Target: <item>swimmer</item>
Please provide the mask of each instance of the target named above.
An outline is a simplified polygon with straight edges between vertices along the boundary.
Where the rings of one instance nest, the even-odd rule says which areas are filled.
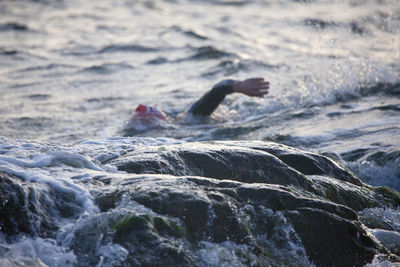
[[[264,95],[268,94],[269,82],[265,81],[264,78],[251,78],[242,81],[230,79],[222,81],[213,86],[213,88],[209,91],[201,98],[193,104],[189,110],[189,112],[195,115],[207,116],[211,115],[214,111],[224,99],[226,95],[233,93],[240,93],[244,94],[248,96],[259,97],[264,97]]]
[[[222,80],[216,84],[198,100],[192,105],[188,111],[190,114],[198,116],[210,116],[224,99],[226,95],[234,93],[241,93],[248,96],[257,97],[263,97],[268,94],[269,82],[264,80],[264,78],[250,78],[242,81],[230,79]],[[151,128],[155,121],[163,121],[168,119],[164,112],[157,110],[156,108],[143,105],[139,105],[136,109],[128,124],[131,125],[139,123],[147,128]]]

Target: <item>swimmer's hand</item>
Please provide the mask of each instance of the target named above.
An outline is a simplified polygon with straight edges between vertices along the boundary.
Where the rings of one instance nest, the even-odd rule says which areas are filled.
[[[233,91],[235,92],[242,93],[249,96],[260,97],[264,97],[264,95],[268,94],[269,84],[269,82],[264,80],[264,78],[251,78],[241,81],[236,81],[233,87]]]

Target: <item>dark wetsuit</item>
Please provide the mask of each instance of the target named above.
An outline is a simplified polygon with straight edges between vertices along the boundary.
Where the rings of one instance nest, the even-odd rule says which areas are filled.
[[[189,110],[189,112],[195,115],[208,116],[212,114],[213,112],[224,99],[226,95],[233,93],[233,87],[236,80],[228,79],[217,83],[213,88],[204,95],[197,101],[193,104]]]

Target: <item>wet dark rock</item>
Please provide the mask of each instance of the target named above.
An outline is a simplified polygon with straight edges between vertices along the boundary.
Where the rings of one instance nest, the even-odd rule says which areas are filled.
[[[232,258],[246,266],[309,266],[313,263],[317,266],[363,266],[373,260],[376,255],[392,256],[387,248],[372,237],[366,230],[364,222],[371,226],[381,226],[366,210],[400,207],[400,193],[385,187],[371,187],[361,182],[356,176],[329,157],[270,142],[254,141],[188,143],[154,146],[137,146],[124,154],[104,159],[103,163],[119,169],[120,173],[100,172],[86,183],[100,212],[77,220],[68,236],[68,248],[72,250],[77,259],[74,266],[94,266],[98,264],[132,266],[208,266],[217,263],[233,264],[224,262],[224,257]],[[35,236],[45,237],[55,233],[58,226],[56,220],[78,216],[82,211],[74,196],[58,191],[49,184],[37,184],[6,173],[0,173],[0,221],[1,231],[8,236],[24,233]],[[213,255],[213,263],[207,260],[207,255]],[[361,221],[357,214],[362,214]]]
[[[226,179],[246,183],[257,183],[276,184],[294,187],[306,194],[311,194],[316,197],[350,207],[355,210],[359,210],[388,203],[394,206],[398,205],[399,198],[379,193],[380,188],[372,188],[366,185],[352,173],[344,168],[337,162],[325,156],[307,152],[275,143],[256,141],[249,142],[237,141],[235,142],[193,143],[182,145],[173,145],[138,149],[122,157],[109,162],[120,170],[130,173],[143,174],[168,174],[176,176],[184,176],[191,175],[217,179],[221,180]]]
[[[58,191],[42,184],[26,182],[20,178],[0,171],[0,228],[2,232],[11,238],[16,235],[26,234],[27,235],[47,237],[51,236],[58,227],[57,220],[59,217],[72,218],[80,211],[81,207],[75,201],[74,195]]]
[[[323,201],[309,198],[289,187],[256,183],[252,184],[242,183],[226,180],[207,179],[198,177],[179,177],[167,175],[130,175],[114,178],[110,187],[103,187],[96,196],[97,201],[101,209],[105,212],[110,207],[109,198],[117,200],[114,194],[128,196],[133,201],[142,205],[160,216],[177,220],[182,230],[178,231],[166,230],[164,234],[171,237],[166,240],[178,239],[178,243],[186,244],[185,251],[195,251],[198,243],[204,241],[219,243],[229,240],[238,244],[243,244],[254,248],[248,260],[256,258],[257,266],[261,266],[264,261],[277,263],[281,260],[278,255],[274,255],[268,246],[263,245],[264,239],[274,235],[267,228],[275,219],[262,213],[258,209],[269,210],[271,214],[278,212],[288,220],[293,226],[293,240],[282,238],[284,243],[297,242],[304,245],[308,258],[319,266],[329,266],[328,262],[337,266],[362,266],[371,261],[378,251],[386,251],[378,244],[372,240],[361,226],[354,211],[344,206],[327,201]],[[141,223],[135,223],[124,229],[128,232],[115,239],[124,238],[130,234],[142,233]],[[141,238],[141,244],[154,241],[151,237]],[[112,212],[119,209],[118,202],[108,212]],[[183,258],[191,258],[190,253],[186,253]],[[357,257],[352,254],[356,253]]]
[[[296,257],[298,266],[308,266],[301,258],[307,259],[319,266],[362,266],[371,261],[377,253],[389,254],[387,249],[370,237],[359,220],[356,211],[376,207],[397,207],[400,203],[400,194],[382,187],[374,188],[366,185],[335,161],[327,157],[277,144],[257,141],[245,142],[227,142],[192,143],[139,148],[108,163],[132,174],[123,174],[100,178],[104,180],[104,186],[95,193],[96,201],[102,211],[113,213],[121,208],[121,198],[129,198],[133,203],[137,203],[165,219],[174,220],[181,230],[166,230],[164,238],[177,242],[184,247],[179,264],[191,264],[198,261],[196,251],[201,250],[199,244],[206,242],[221,244],[227,241],[253,248],[243,258],[243,262],[253,262],[257,266],[282,264],[284,260],[279,255],[286,254],[288,263]],[[125,236],[137,232],[141,224],[131,225]],[[304,247],[305,251],[288,249],[294,244]],[[282,225],[291,225],[286,231],[292,233],[285,237]],[[277,248],[281,249],[280,253],[275,252]],[[280,238],[276,237],[277,233],[281,233]]]
[[[117,166],[119,170],[131,173],[150,173],[169,174],[178,176],[183,175],[194,175],[211,178],[234,180],[249,183],[266,183],[288,185],[302,185],[307,186],[308,181],[303,175],[324,175],[357,185],[364,184],[350,172],[346,170],[336,162],[324,156],[306,152],[278,144],[254,141],[250,142],[234,142],[193,143],[180,146],[157,147],[136,150],[122,158],[115,160],[112,164]]]
[[[319,266],[363,266],[372,260],[379,246],[362,228],[361,224],[355,220],[350,220],[336,216],[332,213],[328,213],[323,210],[306,208],[301,208],[294,211],[288,211],[283,214],[291,221],[296,231],[299,235],[304,245],[307,249],[308,256]]]
[[[155,215],[148,211],[146,212],[121,208],[100,214],[92,218],[87,222],[78,226],[72,241],[71,247],[77,255],[76,266],[94,266],[99,262],[99,257],[93,257],[94,249],[93,244],[96,244],[106,246],[112,242],[118,246],[122,246],[119,257],[125,258],[124,263],[128,266],[195,266],[194,256],[185,247],[183,236],[184,234],[178,220],[159,215]]]

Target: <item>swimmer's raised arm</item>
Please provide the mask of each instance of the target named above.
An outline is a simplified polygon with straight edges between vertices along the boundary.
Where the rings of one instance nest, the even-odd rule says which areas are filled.
[[[197,101],[193,104],[189,110],[189,112],[195,115],[208,116],[212,114],[213,112],[224,99],[226,95],[236,92],[237,93],[241,93],[249,96],[262,97],[268,93],[269,86],[269,82],[265,81],[264,78],[252,78],[241,81],[229,79],[219,82],[213,86],[213,88],[204,95]]]
[[[269,82],[264,80],[264,78],[252,78],[242,81],[236,81],[234,84],[233,88],[233,92],[243,93],[244,94],[250,96],[260,97],[264,97],[264,95],[268,94],[269,84]]]

